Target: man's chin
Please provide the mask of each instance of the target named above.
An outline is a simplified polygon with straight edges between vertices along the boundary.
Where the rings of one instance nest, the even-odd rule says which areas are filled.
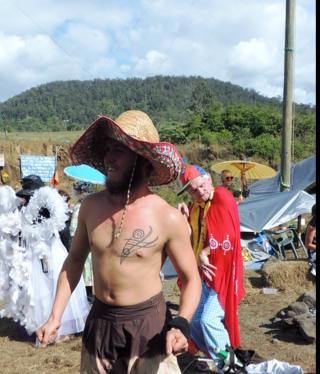
[[[201,196],[200,202],[207,202],[209,199],[210,198],[210,194],[206,194],[206,195]]]
[[[109,193],[113,195],[122,195],[122,194],[127,192],[128,185],[126,184],[116,182],[107,180],[105,186]]]

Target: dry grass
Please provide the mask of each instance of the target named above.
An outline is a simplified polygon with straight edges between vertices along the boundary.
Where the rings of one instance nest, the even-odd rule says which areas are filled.
[[[57,167],[60,183],[59,187],[62,188],[67,189],[71,186],[73,181],[64,174],[63,171],[64,167],[70,164],[69,149],[72,142],[66,141],[62,143],[57,140],[59,133],[27,133],[30,138],[29,140],[24,139],[19,141],[19,135],[22,136],[22,133],[11,133],[8,135],[16,134],[17,138],[13,141],[0,141],[0,153],[4,153],[5,163],[4,170],[8,173],[9,177],[5,182],[10,185],[15,189],[20,188],[20,180],[21,176],[20,171],[20,154],[34,155],[57,156]],[[52,134],[56,136],[55,141],[51,141]],[[46,140],[39,140],[40,138],[46,136]],[[69,133],[71,135],[75,137],[75,133]],[[63,132],[59,135],[63,138]]]
[[[273,263],[268,261],[267,265],[263,272],[259,270],[246,269],[244,273],[244,280],[246,291],[246,295],[239,305],[239,319],[241,339],[241,345],[243,349],[252,349],[266,360],[276,359],[294,365],[300,365],[305,372],[316,372],[316,362],[315,357],[316,345],[304,342],[296,331],[283,331],[269,322],[281,309],[294,302],[302,287],[304,291],[313,287],[313,282],[308,280],[306,261],[284,261]],[[65,342],[42,349],[35,348],[32,344],[21,340],[17,331],[17,327],[11,320],[4,319],[0,321],[0,372],[4,374],[28,374],[41,372],[51,374],[57,373],[66,374],[78,373],[79,369],[81,345],[81,337],[79,336],[69,341]],[[179,291],[176,277],[164,281],[164,293],[167,300],[176,305],[179,301]],[[263,294],[262,288],[267,286],[283,289],[276,294],[272,295]],[[291,289],[284,287],[289,281]]]
[[[266,286],[279,289],[281,291],[293,291],[298,294],[302,293],[309,289],[313,288],[315,284],[314,278],[308,273],[309,266],[306,261],[286,261],[285,263],[282,261],[267,261],[267,262],[261,271],[262,277],[264,281]]]

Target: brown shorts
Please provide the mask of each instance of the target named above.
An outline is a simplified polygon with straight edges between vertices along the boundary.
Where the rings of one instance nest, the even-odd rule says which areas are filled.
[[[162,292],[144,302],[130,306],[117,306],[105,304],[96,298],[87,319],[82,339],[81,368],[81,374],[106,373],[124,374],[129,372],[128,367],[130,368],[137,357],[143,357],[162,356],[165,352],[165,344],[166,324],[170,317],[170,313],[166,305]],[[136,366],[137,362],[133,365]]]

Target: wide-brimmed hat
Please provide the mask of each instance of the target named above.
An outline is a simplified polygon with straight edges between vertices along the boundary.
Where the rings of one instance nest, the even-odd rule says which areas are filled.
[[[98,117],[76,142],[71,148],[70,154],[73,164],[87,164],[97,169],[105,174],[105,170],[103,161],[108,138],[114,139],[125,145],[134,152],[149,160],[153,167],[149,180],[149,185],[160,185],[167,184],[176,179],[181,171],[183,166],[182,158],[179,152],[175,146],[168,142],[161,142],[157,130],[148,115],[141,111],[137,110],[129,110],[121,114],[114,120],[105,116]]]
[[[205,170],[198,165],[194,164],[189,164],[191,165],[186,166],[183,173],[180,176],[180,181],[182,184],[182,188],[177,192],[177,196],[178,195],[182,194],[191,183],[194,179],[200,176],[206,175],[207,173]]]
[[[35,190],[36,190],[44,186],[44,183],[41,178],[37,175],[29,175],[25,177],[21,180],[22,189],[17,192],[15,196],[21,197],[25,197],[32,196]]]

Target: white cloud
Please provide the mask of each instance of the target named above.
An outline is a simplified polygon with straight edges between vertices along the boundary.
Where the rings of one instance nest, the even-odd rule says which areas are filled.
[[[248,41],[241,41],[231,49],[228,59],[229,64],[231,72],[235,70],[239,70],[243,72],[252,73],[262,72],[267,69],[273,66],[274,62],[274,58],[276,54],[276,50],[271,46],[269,46],[265,40],[254,38]]]
[[[91,55],[93,57],[101,55],[106,54],[110,45],[109,37],[108,33],[105,33],[95,28],[80,24],[71,23],[64,34],[59,36],[59,44],[63,46],[64,49],[70,52],[74,56],[81,56],[84,60]]]
[[[13,35],[11,36],[6,36],[2,33],[0,31],[0,71],[2,71],[12,64],[15,60],[19,58],[20,51],[24,48],[25,44],[25,42],[21,37]]]
[[[145,57],[141,59],[137,59],[137,61],[133,69],[134,72],[138,73],[138,75],[147,76],[151,74],[168,74],[170,66],[168,59],[165,55],[155,50],[152,50],[147,52]]]
[[[136,76],[143,77],[159,74],[178,75],[199,75],[211,77],[254,89],[266,96],[282,96],[284,53],[285,5],[284,0],[248,0],[244,3],[238,0],[156,0],[152,1],[104,0],[16,0],[12,2],[0,0],[0,100],[4,100],[27,89],[40,84],[56,80],[128,77]],[[315,104],[315,3],[307,0],[296,0],[295,66],[295,100]]]

